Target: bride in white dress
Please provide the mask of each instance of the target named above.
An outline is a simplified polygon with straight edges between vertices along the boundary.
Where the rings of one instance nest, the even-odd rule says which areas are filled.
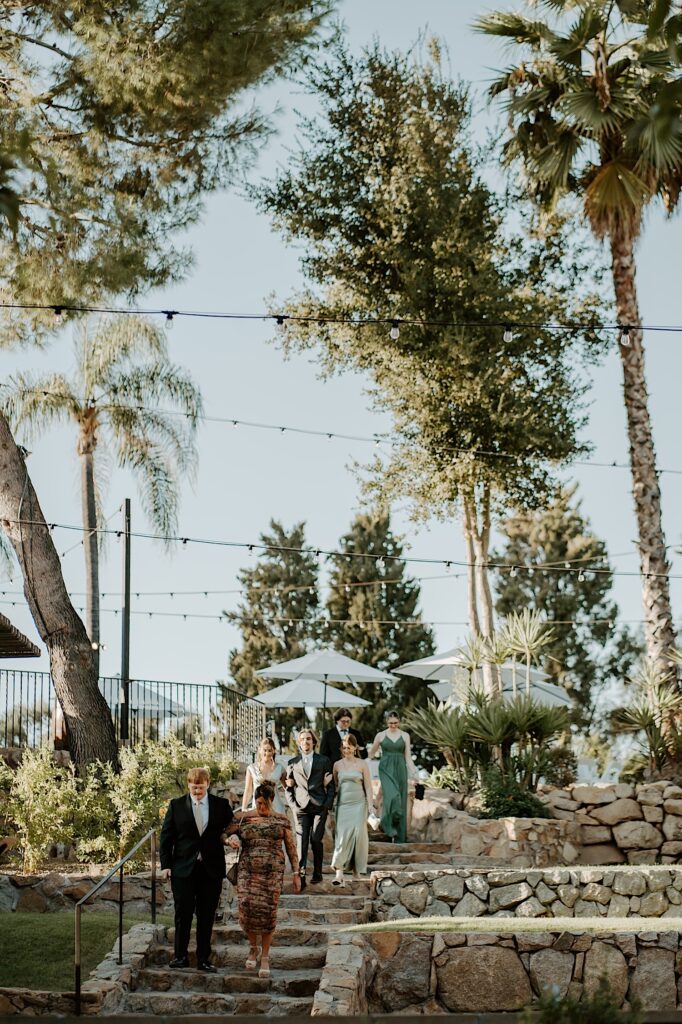
[[[272,782],[275,787],[275,794],[272,806],[273,810],[279,813],[288,814],[288,808],[284,793],[285,769],[276,763],[276,752],[275,743],[267,737],[261,740],[257,749],[254,763],[247,766],[244,792],[242,802],[242,811],[255,807],[255,790],[264,781]]]

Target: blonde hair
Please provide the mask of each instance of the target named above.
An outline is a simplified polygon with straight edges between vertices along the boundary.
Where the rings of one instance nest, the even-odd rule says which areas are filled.
[[[259,768],[263,759],[262,751],[265,746],[269,746],[272,750],[273,762],[275,759],[276,751],[276,747],[273,740],[269,737],[265,737],[259,742],[255,756],[255,763]]]
[[[193,767],[188,770],[187,775],[187,782],[193,784],[199,784],[203,782],[210,783],[210,773],[208,767]]]
[[[307,727],[300,730],[297,736],[297,743],[303,734],[307,734],[311,736],[313,744],[313,748],[317,747],[318,740],[316,735],[312,729]]]

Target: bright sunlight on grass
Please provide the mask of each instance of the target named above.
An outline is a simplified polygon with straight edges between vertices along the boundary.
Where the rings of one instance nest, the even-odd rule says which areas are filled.
[[[464,932],[503,935],[526,932],[627,933],[682,931],[682,917],[670,918],[633,917],[623,918],[592,917],[522,918],[469,917],[454,918],[438,916],[408,920],[402,919],[352,926],[342,930],[353,932],[390,932],[431,933],[439,932],[460,933]]]
[[[74,983],[73,957],[74,953],[74,915],[72,911],[50,913],[0,913],[0,929],[3,951],[0,961],[0,987],[30,988],[35,990],[72,991]],[[112,948],[118,933],[118,915],[114,913],[86,913],[82,916],[82,976],[85,981],[90,972]],[[127,931],[133,924],[150,920],[148,916],[125,915],[123,928]],[[156,919],[162,923],[161,916]]]

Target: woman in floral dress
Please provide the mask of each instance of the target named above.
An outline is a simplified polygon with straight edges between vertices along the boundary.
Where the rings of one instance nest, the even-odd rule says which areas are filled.
[[[293,868],[293,887],[296,892],[300,891],[299,865],[295,841],[288,817],[275,811],[273,807],[275,788],[273,782],[263,782],[255,790],[255,809],[237,813],[226,832],[227,837],[237,836],[241,843],[237,886],[239,922],[249,941],[249,954],[245,965],[250,971],[256,967],[260,956],[259,978],[270,978],[269,951],[276,926],[278,905],[283,886],[285,862],[283,845]]]

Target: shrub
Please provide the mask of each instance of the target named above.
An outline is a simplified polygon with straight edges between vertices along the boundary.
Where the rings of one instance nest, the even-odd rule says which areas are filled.
[[[526,1010],[521,1018],[521,1024],[641,1024],[643,1019],[640,1007],[634,1004],[630,1010],[621,1010],[611,991],[606,977],[602,977],[597,990],[592,997],[583,995],[579,1001],[571,997],[560,998],[554,995],[546,995],[536,1004]]]
[[[521,787],[514,777],[504,777],[499,770],[492,768],[485,773],[482,784],[480,817],[485,818],[520,817],[537,817],[546,818],[550,816],[548,808],[532,793]]]
[[[94,764],[79,776],[72,767],[58,767],[50,750],[25,751],[16,772],[0,765],[0,790],[8,796],[3,802],[3,829],[17,832],[25,870],[33,872],[48,855],[55,842],[73,845],[76,859],[102,863],[117,859],[162,819],[169,799],[185,791],[187,768],[201,765],[210,768],[212,783],[229,781],[236,768],[235,762],[204,747],[189,748],[175,738],[165,743],[147,743],[136,749],[124,748],[120,751],[121,771],[117,774],[110,764]]]
[[[431,788],[440,789],[448,789],[454,791],[460,791],[462,784],[461,771],[454,766],[447,765],[433,771],[429,777],[426,784]]]

